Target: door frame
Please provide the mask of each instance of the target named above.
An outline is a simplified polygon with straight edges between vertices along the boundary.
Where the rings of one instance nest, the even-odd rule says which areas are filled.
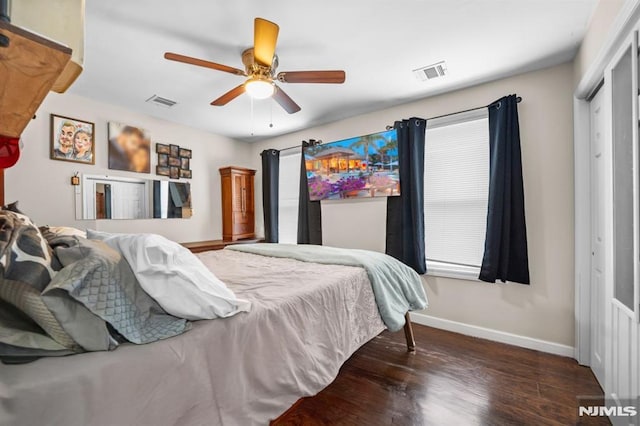
[[[574,93],[573,100],[574,125],[574,237],[575,334],[574,357],[580,364],[590,366],[591,334],[591,323],[590,319],[591,309],[591,249],[590,179],[591,175],[590,152],[590,96],[596,92],[604,78],[607,65],[611,62],[622,44],[640,20],[640,0],[627,0],[618,14],[598,54],[582,77]],[[604,105],[610,105],[608,98]]]

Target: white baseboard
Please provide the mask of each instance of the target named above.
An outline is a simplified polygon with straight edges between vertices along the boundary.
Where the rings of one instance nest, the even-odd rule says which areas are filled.
[[[524,336],[454,321],[435,317],[419,313],[412,312],[411,315],[412,322],[419,324],[462,334],[525,348],[567,357],[574,357],[574,348],[570,346],[543,340]]]

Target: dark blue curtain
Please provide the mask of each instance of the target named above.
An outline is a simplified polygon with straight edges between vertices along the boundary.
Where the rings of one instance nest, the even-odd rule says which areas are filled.
[[[302,148],[300,175],[299,202],[297,238],[297,244],[307,244],[322,245],[322,232],[321,209],[320,201],[310,201],[305,163],[304,147],[310,146],[308,142],[303,141]]]
[[[107,184],[106,184],[104,188],[105,188],[105,218],[107,219],[111,219],[112,217],[112,210],[111,189],[111,185]]]
[[[490,162],[490,177],[486,236],[484,254],[479,279],[486,282],[508,281],[526,284],[530,283],[528,260],[521,153],[517,103],[516,95],[510,95],[500,99],[489,106]]]
[[[161,211],[162,213],[161,198],[161,181],[157,180],[153,180],[153,218],[162,218]]]
[[[394,125],[398,135],[398,145],[400,184],[401,196],[387,198],[386,250],[387,254],[401,261],[411,267],[420,274],[426,274],[425,249],[424,210],[424,159],[426,120],[419,118],[412,118],[407,120],[397,121]]]
[[[279,199],[279,151],[274,149],[268,149],[261,152],[262,164],[262,190],[265,242],[272,243],[277,243],[279,234],[278,225]]]

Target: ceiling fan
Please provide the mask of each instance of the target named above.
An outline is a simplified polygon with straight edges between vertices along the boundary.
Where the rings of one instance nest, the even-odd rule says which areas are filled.
[[[277,24],[261,18],[255,18],[254,25],[254,46],[245,50],[242,54],[242,61],[245,67],[244,71],[240,69],[204,60],[169,52],[164,53],[165,59],[213,69],[248,78],[245,82],[234,88],[213,101],[211,105],[222,106],[246,92],[253,98],[260,99],[271,97],[290,114],[296,113],[301,109],[273,80],[277,80],[282,83],[319,83],[342,84],[345,80],[345,72],[341,70],[313,71],[296,71],[275,73],[278,66],[278,58],[275,52],[279,28]]]

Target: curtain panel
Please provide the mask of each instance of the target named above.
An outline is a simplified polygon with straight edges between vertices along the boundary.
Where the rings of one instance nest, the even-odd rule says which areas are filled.
[[[310,201],[305,162],[304,148],[310,145],[307,141],[302,141],[302,149],[300,175],[298,218],[297,244],[307,244],[322,245],[322,231],[321,208],[320,201]]]
[[[490,174],[486,238],[483,259],[479,279],[486,282],[507,281],[530,284],[528,257],[521,152],[517,103],[516,95],[510,95],[500,99],[489,106],[490,166]]]
[[[265,242],[272,243],[277,243],[279,233],[278,224],[279,202],[279,159],[280,151],[273,149],[268,149],[261,152],[262,166],[262,192]]]
[[[419,118],[411,118],[407,120],[397,121],[393,123],[398,135],[398,149],[401,196],[387,197],[386,249],[386,253],[413,268],[418,274],[426,274],[425,247],[424,209],[424,160],[426,120]]]

